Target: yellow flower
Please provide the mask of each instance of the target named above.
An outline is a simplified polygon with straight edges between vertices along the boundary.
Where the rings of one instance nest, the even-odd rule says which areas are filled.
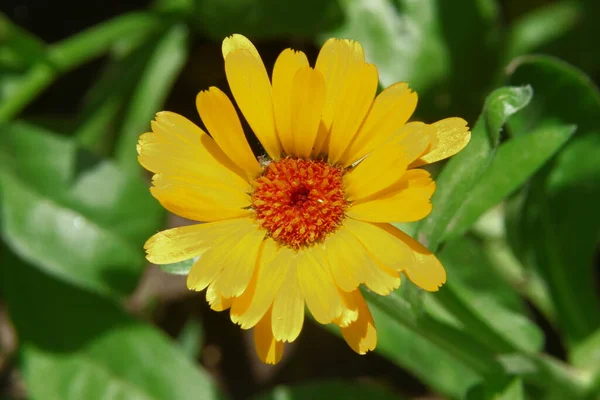
[[[211,308],[218,311],[229,309],[232,321],[245,329],[254,328],[255,349],[265,363],[277,363],[282,357],[283,343],[296,340],[302,328],[306,305],[317,322],[337,324],[350,347],[361,355],[375,348],[377,339],[374,321],[358,287],[363,284],[374,292],[384,296],[400,286],[400,271],[425,291],[435,291],[447,280],[443,265],[423,246],[389,223],[417,221],[429,215],[435,184],[427,171],[415,167],[447,158],[464,148],[471,136],[464,120],[451,117],[430,125],[419,122],[407,122],[416,107],[417,97],[404,82],[393,85],[376,96],[379,75],[375,66],[365,62],[362,46],[355,41],[330,39],[323,46],[313,69],[304,54],[287,48],[276,60],[271,81],[255,46],[245,37],[234,34],[223,42],[226,75],[236,103],[269,157],[255,157],[247,142],[237,112],[228,97],[215,86],[198,94],[196,107],[210,135],[184,117],[170,112],[158,112],[151,131],[140,136],[138,147],[139,162],[154,174],[151,193],[167,209],[177,215],[205,223],[165,230],[151,237],[145,245],[148,260],[161,265],[200,256],[189,273],[187,284],[191,290],[204,291]]]

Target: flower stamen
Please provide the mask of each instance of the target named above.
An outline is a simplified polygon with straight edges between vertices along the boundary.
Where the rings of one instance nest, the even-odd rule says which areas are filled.
[[[278,161],[271,162],[262,175],[253,184],[252,205],[256,212],[257,220],[261,226],[269,232],[270,236],[282,244],[295,249],[311,245],[322,240],[339,227],[344,217],[344,211],[347,205],[343,188],[344,169],[332,166],[322,160],[307,160],[287,157]]]

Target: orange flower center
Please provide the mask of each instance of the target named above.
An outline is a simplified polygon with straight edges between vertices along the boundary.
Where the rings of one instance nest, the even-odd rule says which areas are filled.
[[[252,204],[259,224],[269,232],[270,236],[282,244],[295,249],[320,241],[339,227],[344,217],[344,210],[347,204],[343,189],[343,169],[332,166],[321,160],[306,160],[287,157],[278,161],[271,162],[264,173],[253,184]]]

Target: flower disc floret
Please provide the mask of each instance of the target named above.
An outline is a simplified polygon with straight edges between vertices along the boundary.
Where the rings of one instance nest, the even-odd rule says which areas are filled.
[[[343,169],[329,164],[321,160],[308,160],[289,157],[270,163],[263,174],[253,183],[252,206],[256,212],[257,221],[268,232],[270,236],[281,244],[296,249],[311,245],[322,240],[329,234],[338,229],[344,217],[344,211],[347,205],[343,188]]]

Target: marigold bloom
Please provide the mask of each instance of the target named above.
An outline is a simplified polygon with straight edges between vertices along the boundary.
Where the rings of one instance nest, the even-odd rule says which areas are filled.
[[[377,339],[374,321],[358,286],[362,284],[382,296],[401,286],[400,272],[426,291],[436,291],[447,280],[444,268],[432,253],[390,223],[422,220],[432,210],[430,199],[436,187],[427,171],[416,167],[446,158],[461,150],[471,138],[464,119],[450,118],[431,124],[407,122],[416,107],[417,95],[404,83],[396,83],[376,96],[379,75],[375,66],[365,62],[362,46],[355,41],[330,39],[323,46],[313,69],[304,54],[287,48],[276,60],[271,80],[255,47],[242,35],[233,35],[223,41],[226,76],[237,104],[269,157],[256,159],[247,142],[237,113],[230,99],[215,86],[198,94],[196,107],[210,135],[184,117],[170,112],[157,113],[151,132],[141,135],[137,149],[140,163],[154,174],[151,192],[166,209],[178,215],[205,223],[165,230],[151,237],[145,245],[149,262],[167,264],[199,256],[188,275],[187,286],[196,291],[205,290],[211,308],[218,311],[229,309],[232,321],[245,329],[254,328],[255,348],[259,357],[266,363],[278,363],[283,353],[283,343],[296,340],[302,328],[306,305],[318,323],[335,323],[351,348],[361,355],[375,348]]]

